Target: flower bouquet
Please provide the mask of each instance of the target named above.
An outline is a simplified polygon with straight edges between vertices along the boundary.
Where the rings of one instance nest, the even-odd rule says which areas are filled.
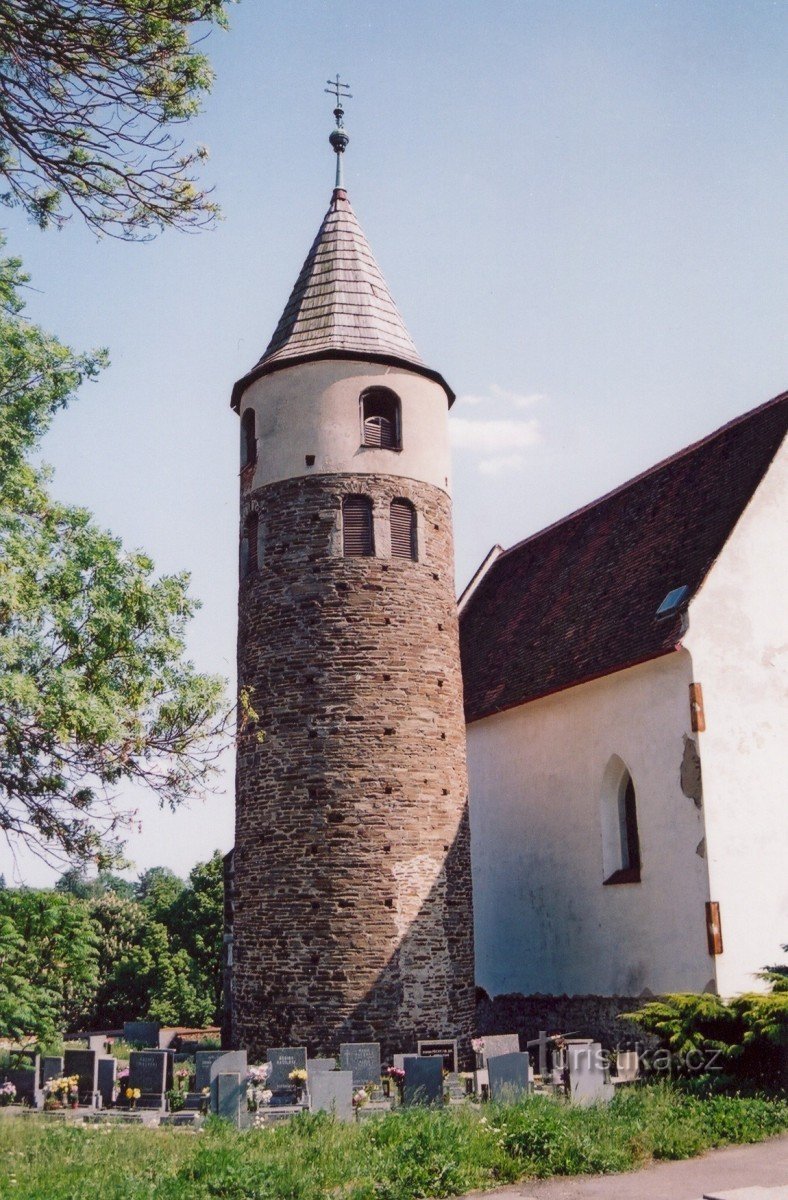
[[[294,1087],[296,1095],[295,1102],[298,1104],[302,1102],[304,1089],[307,1081],[307,1071],[302,1068],[296,1068],[289,1073],[288,1077]]]
[[[14,1084],[9,1081],[0,1086],[0,1106],[4,1106],[12,1104],[16,1098],[17,1090]]]

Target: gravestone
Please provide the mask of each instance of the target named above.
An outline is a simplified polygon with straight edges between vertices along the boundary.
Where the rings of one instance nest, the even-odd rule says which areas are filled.
[[[62,1056],[44,1056],[41,1060],[41,1074],[40,1079],[42,1088],[49,1080],[62,1077],[64,1074],[64,1061]]]
[[[307,1068],[308,1074],[331,1072],[336,1070],[336,1060],[333,1058],[307,1058]]]
[[[634,1082],[639,1076],[639,1065],[640,1063],[638,1051],[619,1051],[617,1055],[616,1064],[616,1075],[611,1082],[615,1083],[627,1083]]]
[[[164,1095],[167,1089],[168,1054],[158,1050],[131,1051],[129,1058],[129,1074],[126,1086],[133,1089],[139,1089],[142,1094],[137,1103],[140,1108],[164,1108]]]
[[[243,1105],[239,1099],[240,1110],[246,1110],[246,1093],[248,1074],[248,1060],[246,1051],[226,1051],[213,1060],[209,1068],[210,1104],[210,1110],[219,1115],[228,1115],[219,1112],[220,1102],[220,1090],[218,1081],[220,1076],[231,1077],[237,1077],[240,1081],[238,1086],[243,1094]],[[232,1098],[232,1085],[226,1081],[223,1085],[225,1107],[232,1108],[234,1102]]]
[[[123,1028],[123,1037],[125,1041],[142,1047],[159,1049],[159,1035],[161,1027],[159,1023],[155,1022],[133,1021],[135,1022],[125,1022]]]
[[[346,1043],[340,1045],[340,1065],[342,1070],[348,1070],[352,1072],[354,1087],[360,1087],[370,1082],[380,1086],[381,1076],[381,1068],[380,1045],[377,1041],[368,1043]]]
[[[115,1057],[102,1057],[98,1059],[97,1072],[97,1089],[100,1095],[103,1108],[108,1108],[113,1104],[116,1075],[116,1067],[117,1063]]]
[[[519,1034],[513,1034],[488,1035],[483,1038],[482,1061],[482,1066],[487,1067],[490,1058],[497,1056],[520,1052]]]
[[[418,1041],[418,1055],[422,1057],[437,1057],[441,1059],[443,1064],[443,1069],[451,1073],[456,1073],[458,1069],[457,1058],[457,1039],[423,1039]]]
[[[307,1053],[305,1048],[301,1047],[294,1048],[280,1047],[267,1050],[267,1057],[272,1067],[268,1082],[269,1090],[293,1089],[293,1084],[289,1077],[290,1072],[296,1069],[306,1070],[307,1064]]]
[[[404,1106],[421,1105],[443,1105],[443,1073],[442,1060],[434,1057],[427,1058],[406,1056],[404,1062],[405,1076],[403,1090],[403,1102]]]
[[[310,1111],[325,1111],[333,1114],[337,1120],[350,1121],[354,1120],[353,1097],[353,1077],[351,1071],[333,1070],[316,1072],[311,1075],[309,1089]]]
[[[87,1037],[88,1049],[95,1051],[100,1056],[106,1056],[106,1035],[102,1034],[92,1034]]]
[[[206,1087],[210,1087],[211,1075],[210,1071],[213,1064],[227,1052],[220,1050],[212,1050],[210,1051],[197,1051],[195,1056],[196,1068],[195,1091],[199,1093]]]
[[[97,1072],[98,1054],[93,1050],[65,1049],[63,1059],[63,1068],[65,1077],[78,1076],[79,1102],[85,1104],[93,1104],[95,1094],[97,1090]]]
[[[489,1059],[487,1067],[491,1099],[510,1103],[529,1093],[530,1087],[530,1062],[528,1054],[517,1052],[498,1054]]]
[[[246,1108],[246,1079],[236,1072],[220,1072],[215,1075],[212,1085],[212,1110],[218,1117],[231,1121],[236,1127],[240,1127],[242,1110]]]
[[[584,1106],[600,1102],[608,1102],[612,1097],[614,1088],[609,1079],[609,1067],[600,1043],[593,1042],[586,1044],[569,1044],[566,1051],[570,1085],[569,1092],[572,1102]]]

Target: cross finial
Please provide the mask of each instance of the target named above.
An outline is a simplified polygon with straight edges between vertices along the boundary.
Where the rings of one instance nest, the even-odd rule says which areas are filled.
[[[349,91],[349,85],[341,82],[339,74],[337,74],[336,79],[327,81],[328,85],[324,91],[335,96],[336,104],[334,115],[336,122],[336,128],[330,135],[329,140],[337,156],[335,188],[343,188],[342,167],[342,156],[349,141],[349,137],[343,125],[344,110],[342,106],[344,100],[353,97]]]

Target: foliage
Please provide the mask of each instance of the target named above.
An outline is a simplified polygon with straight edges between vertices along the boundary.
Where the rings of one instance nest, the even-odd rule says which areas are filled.
[[[516,1105],[442,1111],[410,1110],[350,1126],[321,1114],[300,1117],[283,1124],[239,1134],[222,1122],[209,1120],[199,1138],[185,1138],[176,1130],[102,1129],[66,1126],[43,1128],[39,1122],[0,1121],[0,1156],[11,1165],[7,1183],[0,1179],[0,1197],[25,1195],[29,1200],[72,1200],[76,1196],[101,1195],[104,1200],[176,1200],[185,1195],[197,1200],[220,1196],[228,1200],[263,1197],[267,1200],[324,1200],[341,1195],[349,1200],[414,1200],[422,1196],[447,1197],[532,1177],[632,1170],[652,1160],[682,1158],[733,1142],[754,1142],[788,1128],[788,1103],[728,1096],[700,1101],[663,1086],[632,1089],[605,1107],[582,1109],[537,1096]]]
[[[118,856],[117,833],[131,818],[115,803],[116,788],[125,781],[143,782],[171,807],[206,788],[225,728],[218,717],[223,695],[223,681],[197,672],[185,656],[185,628],[197,605],[188,595],[188,574],[154,577],[152,561],[143,553],[127,553],[118,540],[96,526],[84,510],[59,504],[47,492],[45,475],[28,460],[58,409],[67,404],[82,381],[94,377],[104,361],[103,354],[78,355],[21,317],[20,289],[25,280],[17,259],[0,260],[0,828],[9,840],[24,842],[51,860],[57,857],[107,866]]]
[[[75,0],[2,0],[0,7],[0,173],[8,185],[0,200],[23,208],[41,228],[64,223],[64,208],[78,212],[92,229],[126,238],[142,238],[165,226],[194,227],[211,222],[217,210],[205,191],[196,186],[193,169],[207,155],[203,147],[185,152],[173,131],[198,111],[202,95],[211,87],[213,74],[206,58],[195,46],[211,23],[226,25],[226,0]]]
[[[704,1056],[710,1052],[716,1056],[716,1067],[730,1073],[740,1080],[750,1080],[762,1085],[779,1085],[788,1043],[788,966],[767,968],[760,976],[772,986],[768,993],[745,993],[726,1001],[713,994],[669,994],[658,1000],[650,1001],[634,1013],[622,1014],[621,1019],[634,1021],[645,1031],[658,1037],[663,1048],[670,1053],[675,1074],[684,1075],[698,1070]]]
[[[193,868],[187,885],[164,867],[145,872],[136,885],[104,872],[91,881],[79,872],[67,871],[54,891],[6,890],[0,893],[0,1037],[32,1037],[51,1045],[58,1030],[119,1027],[127,1020],[149,1018],[167,1024],[202,1026],[215,1022],[221,1007],[221,937],[223,910],[220,855],[217,851],[209,861]],[[190,921],[200,922],[200,929],[190,929]]]
[[[98,957],[96,930],[83,903],[73,898],[55,892],[5,889],[0,896],[0,1037],[32,1036],[44,1041],[52,1039],[58,1029],[71,1026],[90,1003],[98,981]]]

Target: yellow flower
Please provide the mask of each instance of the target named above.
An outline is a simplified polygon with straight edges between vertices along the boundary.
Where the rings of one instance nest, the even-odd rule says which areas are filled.
[[[130,1099],[134,1098],[134,1091],[132,1088],[128,1087],[125,1092],[126,1099]]]

